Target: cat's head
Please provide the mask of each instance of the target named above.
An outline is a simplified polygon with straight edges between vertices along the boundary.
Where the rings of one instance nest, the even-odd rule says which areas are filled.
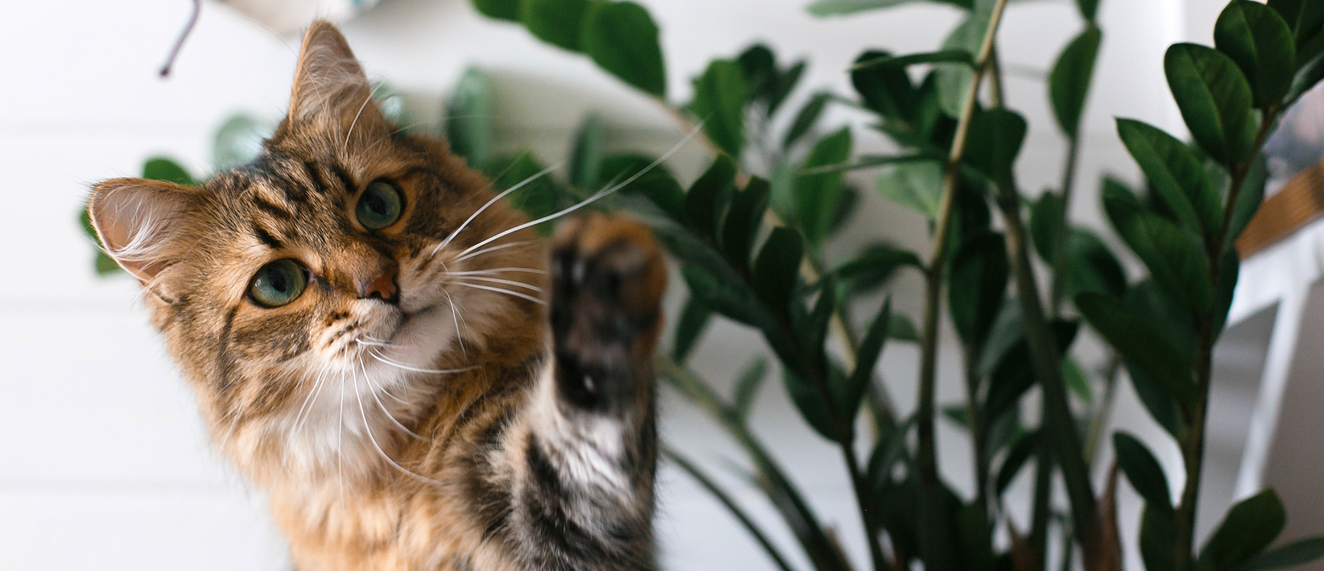
[[[90,215],[108,253],[143,285],[145,301],[172,354],[197,393],[215,437],[240,465],[277,461],[316,470],[340,453],[376,455],[372,447],[390,447],[393,428],[428,406],[427,397],[446,376],[433,370],[469,367],[493,339],[536,338],[541,319],[542,249],[530,229],[504,233],[525,221],[437,140],[398,133],[373,103],[370,85],[342,35],[331,25],[320,21],[307,32],[301,51],[288,115],[252,164],[219,174],[198,189],[139,179],[114,179],[95,185],[90,202]]]

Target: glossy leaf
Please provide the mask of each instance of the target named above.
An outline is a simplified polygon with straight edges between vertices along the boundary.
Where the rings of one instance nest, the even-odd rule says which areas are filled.
[[[913,115],[918,96],[904,67],[892,66],[864,66],[865,63],[891,58],[891,54],[879,51],[868,51],[857,57],[855,66],[851,71],[851,81],[865,106],[881,116],[893,120],[906,120]]]
[[[620,192],[627,193],[636,193],[644,196],[674,221],[681,222],[685,220],[685,202],[686,196],[680,185],[663,165],[650,166],[654,161],[646,157],[635,155],[613,155],[603,158],[600,169],[600,180],[624,182],[634,177],[634,180],[622,188]]]
[[[1002,107],[976,113],[970,124],[969,140],[965,158],[965,162],[999,184],[1011,180],[1014,163],[1019,153],[1027,131],[1027,124],[1022,116]]]
[[[493,189],[500,191],[528,181],[524,186],[509,196],[510,205],[532,219],[541,218],[560,210],[563,197],[568,197],[568,193],[562,191],[554,179],[548,176],[534,177],[546,167],[527,151],[514,157],[503,157],[492,161],[493,170],[499,169],[499,176],[493,179]],[[541,235],[548,236],[553,230],[554,226],[544,224],[535,228]]]
[[[967,240],[957,252],[951,263],[948,294],[951,317],[957,331],[964,343],[972,347],[982,348],[1004,301],[1010,269],[1005,240],[1001,234],[988,233]]]
[[[1184,144],[1161,130],[1139,121],[1118,118],[1117,123],[1118,134],[1132,156],[1144,172],[1150,184],[1185,227],[1208,237],[1222,231],[1222,212],[1219,194],[1200,162]]]
[[[580,46],[599,66],[629,84],[659,98],[664,98],[666,93],[666,81],[665,68],[659,42],[659,31],[646,9],[632,2],[593,3],[586,14],[581,32]]]
[[[735,192],[729,210],[722,228],[722,249],[727,258],[738,271],[747,273],[751,256],[751,250],[768,204],[770,188],[767,181],[757,178],[752,178],[743,191]]]
[[[705,305],[733,320],[758,328],[765,326],[770,320],[765,308],[740,284],[723,280],[698,266],[688,265],[682,267],[681,272],[691,292]]]
[[[1118,431],[1112,436],[1118,465],[1133,487],[1146,502],[1147,509],[1160,509],[1166,514],[1172,514],[1172,498],[1166,477],[1160,464],[1144,444],[1134,437],[1124,432]]]
[[[775,89],[779,74],[776,64],[775,54],[764,44],[755,44],[741,53],[735,60],[741,70],[747,90],[748,100],[752,102],[762,99],[766,100]]]
[[[803,418],[820,436],[834,442],[840,442],[841,440],[827,403],[823,401],[823,391],[809,380],[792,371],[790,367],[783,367],[783,381],[788,394]]]
[[[795,190],[797,212],[807,241],[814,244],[821,242],[826,237],[831,226],[841,192],[843,175],[839,173],[821,173],[817,174],[801,175],[796,182]],[[852,139],[849,127],[843,129],[819,141],[813,148],[803,164],[802,169],[807,170],[822,166],[842,163],[851,155]]]
[[[1286,514],[1282,502],[1273,490],[1267,490],[1234,504],[1200,552],[1197,567],[1201,571],[1219,571],[1230,570],[1264,550],[1282,531],[1286,524]]]
[[[520,0],[520,19],[528,30],[536,37],[544,41],[571,51],[579,51],[583,19],[590,5],[589,0]]]
[[[185,186],[197,186],[197,182],[181,165],[170,159],[162,157],[154,157],[145,162],[142,173],[142,178],[149,180],[165,181]]]
[[[1104,198],[1105,210],[1116,231],[1149,269],[1152,277],[1172,298],[1183,302],[1187,308],[1198,313],[1208,312],[1213,296],[1213,284],[1209,283],[1208,262],[1199,241],[1164,218],[1147,211],[1127,192],[1105,187]]]
[[[808,10],[812,15],[822,17],[847,15],[867,11],[877,10],[920,1],[922,0],[817,0],[808,6]],[[969,8],[969,2],[961,0],[932,0],[934,1]]]
[[[1297,47],[1302,46],[1319,34],[1324,26],[1324,4],[1314,0],[1268,0],[1267,5],[1276,10],[1285,21],[1295,38]]]
[[[955,65],[937,66],[935,71],[937,78],[937,86],[940,106],[943,112],[952,117],[960,117],[974,72],[969,67]],[[979,52],[988,23],[986,18],[976,14],[972,14],[952,31],[944,41],[941,48],[945,51],[952,50],[962,50],[973,55]]]
[[[886,282],[899,270],[906,267],[922,269],[922,263],[915,253],[885,242],[877,242],[868,246],[857,256],[834,269],[831,274],[849,284],[854,291],[866,291],[880,286]]]
[[[916,211],[930,219],[936,218],[942,187],[942,167],[938,163],[929,161],[896,164],[885,168],[879,175],[876,185],[879,192],[885,199]]]
[[[691,295],[687,300],[678,318],[672,349],[672,359],[680,364],[684,364],[688,357],[696,346],[712,315],[712,309]]]
[[[1190,369],[1170,342],[1159,334],[1154,323],[1149,316],[1140,313],[1121,300],[1099,293],[1085,292],[1075,298],[1076,305],[1089,324],[1105,338],[1129,363],[1148,377],[1158,383],[1171,395],[1181,401],[1188,402],[1195,397],[1195,388]]]
[[[1147,571],[1170,571],[1178,568],[1176,561],[1176,533],[1170,510],[1166,510],[1146,505],[1142,513],[1139,537],[1139,549]]]
[[[1171,92],[1193,137],[1208,154],[1221,164],[1228,167],[1249,157],[1254,143],[1256,123],[1251,113],[1252,99],[1250,84],[1231,58],[1211,48],[1195,44],[1179,43],[1170,47],[1165,55],[1164,66]]]
[[[867,389],[873,378],[873,373],[889,333],[892,321],[891,298],[887,297],[883,306],[875,318],[860,345],[857,355],[856,367],[846,382],[843,403],[845,410],[856,410],[863,399]]]
[[[570,163],[570,183],[578,189],[596,190],[601,181],[601,174],[605,151],[605,130],[601,116],[590,113],[581,123],[573,141],[572,152]]]
[[[784,227],[779,227],[774,229],[765,242],[755,262],[753,284],[764,304],[775,311],[786,311],[797,280],[800,264],[803,257],[803,244],[801,238],[794,230]]]
[[[477,11],[489,17],[517,22],[520,21],[520,10],[521,0],[472,0]]]
[[[733,192],[736,167],[730,158],[724,155],[719,155],[708,168],[690,188],[685,197],[684,207],[689,227],[693,228],[697,234],[705,238],[714,239],[720,226],[720,221]]]
[[[1226,320],[1233,298],[1239,277],[1240,265],[1240,257],[1234,248],[1226,248],[1223,253],[1219,269],[1219,280],[1216,288],[1212,312],[1214,338],[1217,339],[1226,324]]]
[[[822,114],[831,98],[830,93],[821,92],[813,95],[805,104],[796,115],[785,135],[782,144],[784,149],[789,148],[811,131]]]
[[[755,397],[766,376],[768,365],[767,360],[762,358],[755,358],[740,373],[736,381],[733,402],[734,409],[740,418],[747,418]]]
[[[468,68],[456,84],[447,108],[446,133],[451,153],[464,158],[471,168],[483,170],[493,158],[492,142],[494,134],[491,87],[486,74],[476,68]]]
[[[1076,0],[1077,6],[1083,18],[1091,22],[1095,20],[1099,3],[1099,0]]]
[[[1291,86],[1296,69],[1296,53],[1293,33],[1277,11],[1263,4],[1244,0],[1237,0],[1228,4],[1221,13],[1215,25],[1214,38],[1218,50],[1230,57],[1242,71],[1252,88],[1254,105],[1258,108],[1279,104]]]
[[[1074,358],[1068,355],[1061,360],[1061,376],[1068,389],[1078,397],[1084,403],[1089,404],[1093,402],[1093,392],[1088,379]]]
[[[1069,43],[1059,56],[1050,73],[1048,83],[1051,104],[1059,126],[1068,136],[1074,137],[1078,130],[1086,98],[1088,93],[1101,40],[1101,31],[1091,24],[1079,35]]]
[[[702,121],[704,131],[711,141],[731,157],[738,160],[745,142],[744,120],[745,106],[749,94],[744,73],[737,63],[726,60],[714,60],[703,74],[694,80],[694,99],[689,109]]]
[[[995,490],[998,497],[1002,496],[1020,471],[1036,451],[1040,449],[1042,443],[1038,431],[1024,433],[1011,446],[998,471],[995,482]]]
[[[1088,291],[1103,292],[1119,297],[1123,295],[1127,289],[1126,274],[1121,264],[1108,246],[1094,234],[1083,230],[1074,228],[1069,231],[1067,240],[1068,256],[1063,294],[1069,299],[1074,298],[1077,294]]]
[[[1259,571],[1294,568],[1324,558],[1324,537],[1313,537],[1295,541],[1277,548],[1265,551],[1249,559],[1236,567],[1236,571]]]
[[[1062,197],[1050,190],[1046,190],[1032,205],[1030,209],[1029,229],[1032,243],[1041,259],[1049,264],[1053,264],[1055,259],[1058,246],[1060,228],[1064,218]]]
[[[1264,198],[1268,174],[1268,169],[1264,155],[1260,153],[1252,164],[1238,194],[1230,216],[1226,230],[1225,243],[1232,244],[1242,233],[1262,203]]]

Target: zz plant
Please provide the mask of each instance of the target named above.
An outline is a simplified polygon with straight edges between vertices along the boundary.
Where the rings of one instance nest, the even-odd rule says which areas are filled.
[[[807,63],[784,65],[762,44],[711,63],[695,80],[692,102],[670,101],[658,28],[646,9],[632,2],[605,0],[471,0],[480,13],[521,25],[544,42],[584,56],[668,109],[711,150],[711,166],[686,189],[654,157],[606,152],[603,121],[589,116],[576,135],[567,175],[555,177],[530,153],[499,157],[493,150],[489,85],[477,69],[462,77],[451,102],[445,130],[454,150],[505,188],[527,182],[512,198],[531,216],[540,217],[601,194],[595,190],[625,181],[624,191],[593,206],[635,209],[679,262],[689,292],[669,354],[657,355],[657,370],[668,384],[712,417],[748,455],[750,483],[764,494],[795,537],[795,546],[779,545],[710,475],[673,449],[664,453],[732,512],[781,571],[796,569],[785,550],[797,548],[815,571],[855,570],[837,540],[747,422],[756,394],[774,368],[805,422],[839,452],[856,498],[873,569],[1069,569],[1077,552],[1088,571],[1122,569],[1115,501],[1119,471],[1144,500],[1138,549],[1148,570],[1221,571],[1289,568],[1324,556],[1324,537],[1269,548],[1285,525],[1284,507],[1271,489],[1234,504],[1204,546],[1195,545],[1195,525],[1215,343],[1224,327],[1240,264],[1232,245],[1262,201],[1267,170],[1260,150],[1285,110],[1324,77],[1324,2],[1308,0],[1231,1],[1216,22],[1215,45],[1173,44],[1163,58],[1169,86],[1194,141],[1188,143],[1139,120],[1117,119],[1117,133],[1147,179],[1140,191],[1108,177],[1101,182],[1102,204],[1113,229],[1149,274],[1132,280],[1103,239],[1068,220],[1082,133],[1081,119],[1103,35],[1096,23],[1098,0],[1076,0],[1082,29],[1060,54],[1046,80],[1055,120],[1069,147],[1059,185],[1032,200],[1017,185],[1014,168],[1027,128],[1024,117],[1004,105],[996,35],[1008,0],[935,0],[964,9],[965,17],[936,52],[900,55],[866,49],[849,71],[855,94],[812,93],[797,110],[787,106]],[[931,250],[923,255],[879,241],[846,258],[828,255],[828,247],[859,197],[846,172],[876,170],[877,191],[929,219]],[[757,358],[740,373],[733,397],[720,395],[686,364],[709,321],[720,316],[759,331],[778,366]],[[1125,432],[1102,434],[1122,370],[1148,410],[1181,449],[1186,479],[1178,491],[1146,445]],[[919,344],[918,402],[913,415],[900,417],[874,368],[887,341]],[[939,478],[935,421],[940,414],[964,427],[973,443],[974,498],[961,497]],[[939,410],[935,391],[939,321],[944,303],[959,339],[966,400]],[[833,104],[871,113],[870,124],[903,150],[891,155],[856,154],[850,127],[823,134],[818,119]],[[895,274],[912,271],[924,278],[924,308],[918,326],[884,304],[864,318],[858,315]],[[1019,529],[1006,514],[1009,483],[1033,464],[1029,529]],[[885,9],[913,0],[816,0],[808,10],[821,18]],[[1086,328],[1104,340],[1110,357],[1099,370],[1078,364],[1073,343]],[[1089,477],[1108,441],[1117,459],[1102,490]],[[193,180],[167,161],[148,162],[146,176]],[[1039,388],[1040,418],[1024,418],[1021,407]],[[1059,562],[1046,561],[1053,528],[1064,541]],[[1068,500],[1065,514],[1050,499],[1059,474]]]

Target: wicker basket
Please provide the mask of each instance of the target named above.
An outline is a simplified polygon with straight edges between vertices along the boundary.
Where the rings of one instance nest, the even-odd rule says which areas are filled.
[[[1276,193],[1265,200],[1234,245],[1243,260],[1289,236],[1303,226],[1324,214],[1324,160],[1297,174]]]

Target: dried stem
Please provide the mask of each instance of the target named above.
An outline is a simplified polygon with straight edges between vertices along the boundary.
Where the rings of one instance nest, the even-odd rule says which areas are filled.
[[[173,65],[185,41],[191,33],[199,18],[201,6],[201,0],[194,0],[191,15],[186,25],[169,54],[167,60],[159,72],[160,77],[165,78],[169,76]]]

